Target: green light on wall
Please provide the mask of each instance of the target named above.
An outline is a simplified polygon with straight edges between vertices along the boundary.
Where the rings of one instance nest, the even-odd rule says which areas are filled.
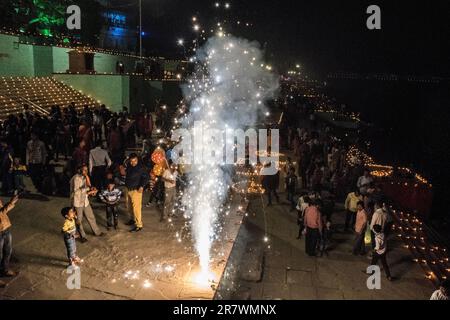
[[[65,23],[65,11],[67,6],[68,0],[32,0],[31,10],[27,16],[29,17],[28,24],[28,28],[36,30],[40,35],[47,37],[52,37],[56,34],[60,33]],[[25,8],[21,8],[21,10],[25,10]]]
[[[38,35],[49,38],[67,34],[66,21],[67,16],[66,11],[68,6],[74,3],[78,3],[83,9],[83,13],[87,15],[86,19],[84,18],[86,28],[78,36],[83,39],[83,42],[94,43],[98,42],[98,35],[102,27],[102,21],[101,14],[103,7],[98,0],[80,0],[76,1],[70,0],[8,0],[11,4],[7,7],[9,11],[6,13],[6,17],[11,17],[12,23],[14,29],[20,29],[23,34]],[[64,43],[71,43],[70,38]],[[4,0],[0,0],[1,4]]]
[[[41,29],[40,32],[41,35],[48,37],[53,37],[53,35],[50,30],[51,29]]]

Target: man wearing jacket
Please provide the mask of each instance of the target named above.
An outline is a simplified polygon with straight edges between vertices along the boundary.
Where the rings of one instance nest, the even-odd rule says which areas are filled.
[[[142,199],[144,188],[149,182],[149,175],[145,169],[139,161],[137,154],[133,153],[129,157],[129,163],[127,167],[126,172],[125,185],[127,189],[127,196],[128,208],[129,212],[132,217],[128,225],[134,224],[136,226],[130,232],[137,232],[141,231],[143,227],[142,216]]]

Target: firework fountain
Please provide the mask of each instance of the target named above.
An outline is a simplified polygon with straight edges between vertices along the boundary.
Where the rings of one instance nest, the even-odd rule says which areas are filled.
[[[197,280],[204,281],[212,280],[209,270],[212,245],[217,238],[217,222],[220,215],[226,213],[227,208],[222,206],[227,197],[231,182],[229,167],[230,163],[224,164],[223,151],[230,143],[236,147],[236,141],[229,141],[226,134],[229,130],[244,129],[256,124],[259,118],[265,117],[266,111],[264,101],[273,96],[278,87],[278,81],[262,61],[262,53],[257,43],[234,37],[220,33],[207,41],[203,47],[196,50],[196,55],[192,59],[195,64],[195,71],[183,89],[183,94],[190,110],[182,121],[182,128],[189,130],[195,142],[191,160],[193,164],[189,177],[190,182],[184,193],[182,202],[185,208],[185,215],[191,219],[191,226],[195,248],[199,257],[200,272]],[[213,131],[217,134],[204,134]],[[201,130],[197,130],[200,123]]]

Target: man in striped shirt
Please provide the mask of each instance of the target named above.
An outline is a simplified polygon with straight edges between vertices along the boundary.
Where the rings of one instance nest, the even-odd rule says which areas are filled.
[[[118,216],[119,212],[118,210],[118,206],[122,192],[115,187],[115,183],[112,179],[107,182],[107,189],[103,190],[99,195],[100,199],[106,204],[107,228],[108,232],[113,226],[115,230],[117,230],[118,222]]]

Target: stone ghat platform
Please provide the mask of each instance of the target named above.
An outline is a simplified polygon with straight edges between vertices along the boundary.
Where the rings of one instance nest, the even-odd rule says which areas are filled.
[[[130,228],[124,224],[128,219],[123,203],[120,207],[119,230],[106,232],[105,210],[101,204],[93,202],[94,211],[101,230],[107,234],[103,237],[94,237],[91,233],[89,226],[85,225],[89,241],[83,244],[77,242],[78,255],[85,260],[80,269],[81,281],[81,288],[72,290],[67,287],[68,278],[66,253],[60,230],[63,220],[60,214],[60,209],[69,204],[69,200],[64,198],[36,199],[21,199],[17,206],[10,214],[13,225],[12,229],[14,250],[13,255],[12,268],[20,272],[18,276],[12,280],[4,279],[7,283],[6,287],[0,289],[0,299],[71,299],[75,300],[98,299],[143,299],[147,300],[202,299],[213,299],[218,283],[222,276],[244,216],[238,209],[245,205],[237,194],[230,201],[230,213],[224,217],[223,226],[219,239],[214,243],[211,270],[216,281],[203,284],[196,283],[195,274],[199,271],[198,260],[190,234],[185,234],[185,219],[180,217],[164,223],[159,223],[159,209],[155,207],[143,208],[144,229],[136,234],[128,232]],[[144,194],[144,203],[148,198],[148,194]]]

